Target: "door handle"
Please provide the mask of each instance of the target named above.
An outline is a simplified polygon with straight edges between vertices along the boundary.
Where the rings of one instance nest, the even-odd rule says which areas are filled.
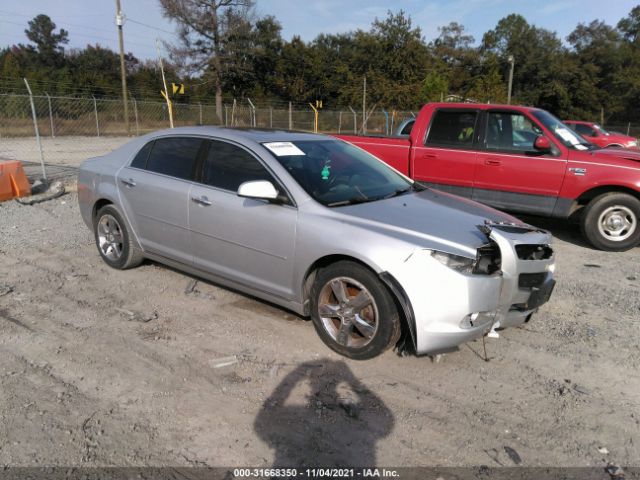
[[[205,195],[198,197],[191,197],[192,201],[199,204],[204,206],[208,206],[212,205],[212,203]]]
[[[121,179],[121,182],[129,187],[133,187],[136,186],[136,182],[132,179],[131,178],[127,179]]]
[[[486,159],[484,163],[489,166],[499,166],[503,163],[499,160],[493,159]]]
[[[426,153],[421,156],[422,159],[432,159],[437,158],[437,155],[433,153]]]

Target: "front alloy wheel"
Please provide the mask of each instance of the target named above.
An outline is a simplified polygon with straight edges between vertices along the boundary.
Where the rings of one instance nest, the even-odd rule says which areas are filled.
[[[392,296],[385,286],[372,271],[357,263],[349,261],[340,261],[319,271],[311,291],[311,314],[315,329],[325,344],[338,353],[353,359],[367,359],[377,356],[396,343],[400,335],[400,320],[398,310]]]

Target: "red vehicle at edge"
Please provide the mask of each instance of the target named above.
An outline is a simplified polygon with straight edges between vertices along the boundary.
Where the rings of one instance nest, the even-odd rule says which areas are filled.
[[[579,215],[583,233],[592,245],[603,250],[618,251],[628,250],[640,243],[640,152],[620,149],[600,149],[579,136],[551,114],[540,109],[507,105],[432,103],[424,105],[415,121],[408,138],[336,135],[337,137],[363,148],[413,179],[438,189],[473,199],[499,209],[537,215],[566,218],[575,214]]]
[[[565,120],[563,123],[590,142],[602,148],[612,147],[616,147],[632,149],[638,149],[638,143],[636,138],[615,132],[611,132],[607,131],[598,124],[592,122],[569,120]]]

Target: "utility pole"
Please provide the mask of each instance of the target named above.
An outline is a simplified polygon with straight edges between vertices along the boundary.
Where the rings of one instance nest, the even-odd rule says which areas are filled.
[[[513,79],[514,67],[514,57],[513,55],[509,55],[508,60],[510,64],[510,69],[508,87],[508,95],[507,104],[511,104],[512,88]]]
[[[128,109],[126,75],[124,54],[123,35],[123,30],[124,16],[121,11],[120,0],[116,0],[116,24],[118,28],[118,34],[120,58],[121,79],[125,126],[127,134],[127,136],[130,132]]]
[[[363,85],[363,101],[362,106],[363,114],[362,127],[362,131],[363,135],[366,134],[366,75],[364,76]]]

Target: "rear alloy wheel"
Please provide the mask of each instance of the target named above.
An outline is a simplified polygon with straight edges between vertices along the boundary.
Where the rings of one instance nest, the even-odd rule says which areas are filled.
[[[602,195],[592,200],[584,210],[581,223],[582,231],[591,244],[597,248],[608,251],[624,251],[632,248],[640,243],[640,200],[630,195],[622,193],[611,193]]]
[[[400,321],[398,311],[391,295],[373,272],[354,262],[344,261],[333,264],[320,271],[312,288],[311,295],[311,316],[317,332],[326,345],[338,353],[353,359],[367,359],[377,356],[396,343],[400,334]]]
[[[103,260],[110,266],[117,269],[125,269],[134,267],[140,264],[143,259],[142,251],[136,246],[127,229],[126,224],[116,207],[112,205],[106,205],[98,211],[94,225],[94,232],[96,244]]]

